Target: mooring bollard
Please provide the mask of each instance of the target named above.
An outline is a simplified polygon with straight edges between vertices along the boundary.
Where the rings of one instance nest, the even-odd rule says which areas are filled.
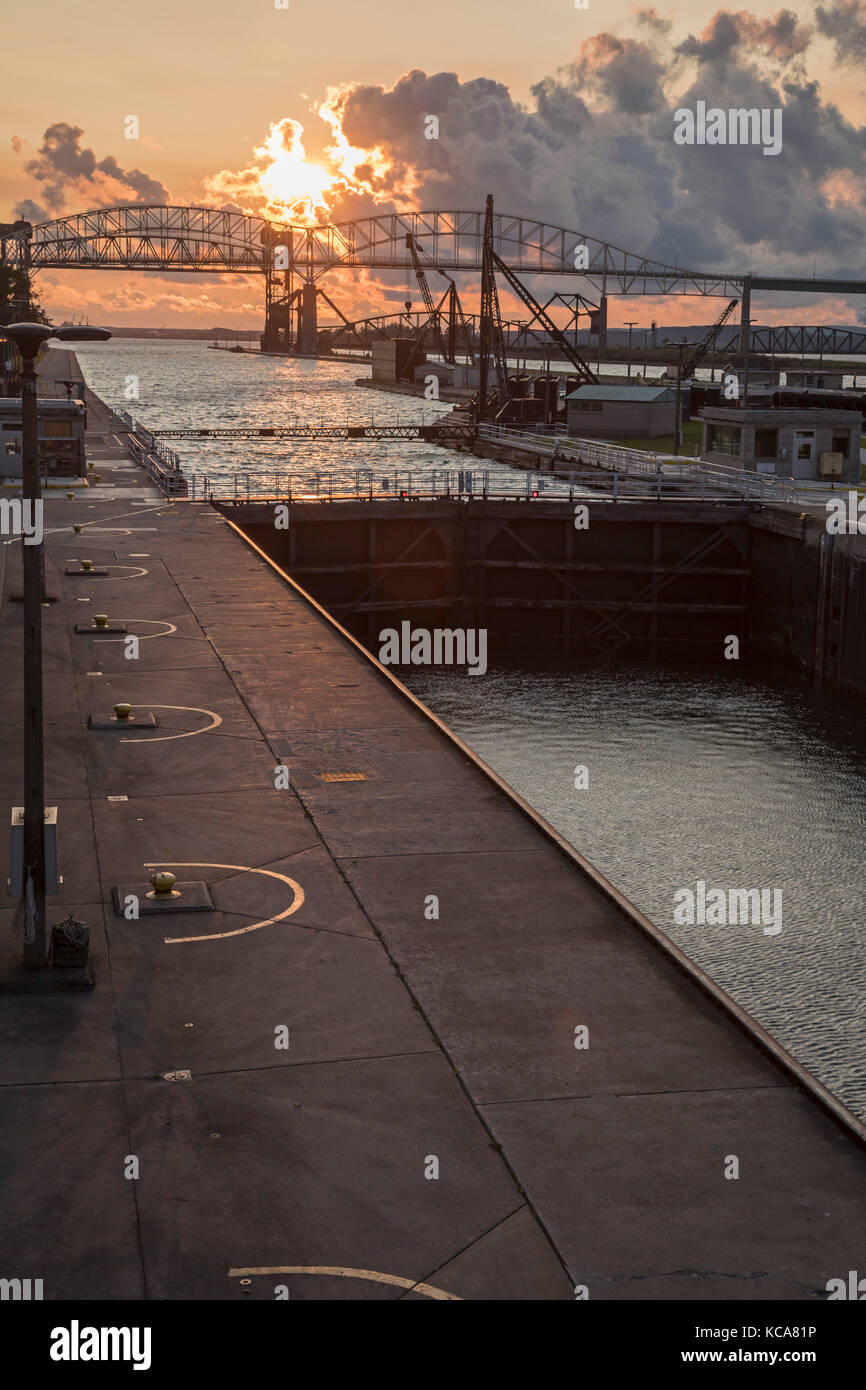
[[[162,900],[181,896],[180,892],[173,889],[176,881],[176,876],[168,871],[157,871],[150,876],[150,882],[153,890],[146,895],[149,899]]]
[[[86,559],[81,560],[81,567],[83,571],[90,571],[92,568],[92,560]]]
[[[132,708],[131,704],[124,702],[120,702],[113,706],[115,717],[119,720],[129,720],[131,714]]]
[[[96,628],[100,629],[106,627],[108,620],[108,615],[102,614],[97,614],[93,616],[93,622]]]

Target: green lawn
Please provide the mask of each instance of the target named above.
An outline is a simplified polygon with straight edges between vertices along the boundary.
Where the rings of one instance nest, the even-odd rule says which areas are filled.
[[[665,453],[672,452],[674,445],[673,433],[669,435],[647,438],[633,437],[607,441],[627,447],[650,452]],[[700,453],[702,435],[702,425],[700,421],[687,421],[682,425],[680,451],[685,461],[693,460],[696,448]]]

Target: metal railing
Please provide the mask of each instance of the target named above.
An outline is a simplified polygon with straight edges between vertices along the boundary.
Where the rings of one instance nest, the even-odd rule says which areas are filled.
[[[622,499],[738,499],[762,502],[792,502],[802,500],[802,494],[833,489],[835,485],[764,474],[722,464],[668,459],[658,453],[559,433],[542,433],[539,427],[523,429],[484,423],[477,428],[480,439],[512,446],[550,461],[546,471],[517,472],[511,488],[499,480],[491,490],[489,470],[459,469],[432,470],[420,476],[408,470],[394,470],[390,477],[372,469],[354,469],[354,484],[342,473],[307,470],[261,470],[228,473],[222,466],[216,474],[182,472],[180,457],[163,439],[122,410],[129,451],[166,496],[235,502],[281,498],[285,500],[422,500],[464,498],[517,498],[561,500],[579,495],[615,501]]]
[[[186,497],[188,493],[188,481],[181,467],[180,456],[126,411],[119,411],[120,418],[129,432],[127,436],[127,447],[131,456],[145,471],[166,497]]]
[[[601,477],[595,470],[572,471],[556,475],[531,471],[516,473],[512,484],[498,476],[491,481],[490,469],[433,470],[422,475],[406,470],[395,470],[389,477],[372,470],[355,470],[353,475],[306,470],[251,472],[213,475],[195,472],[187,475],[188,501],[212,501],[241,505],[249,503],[304,502],[391,501],[399,504],[411,501],[504,501],[561,503],[578,499],[595,503],[645,500],[734,501],[729,486],[714,486],[708,479],[685,494],[677,482],[659,472],[642,478],[618,472]]]
[[[679,462],[665,458],[656,452],[638,450],[593,440],[558,434],[546,434],[483,423],[479,427],[479,438],[499,442],[550,458],[561,469],[575,462],[609,472],[630,476],[652,477],[661,472],[674,481],[676,486],[699,492],[701,496],[709,495],[708,489],[726,490],[749,500],[776,501],[795,501],[802,489],[799,480],[695,460]]]
[[[494,442],[511,443],[516,447],[551,456],[556,453],[566,461],[578,454],[581,462],[600,468],[625,474],[655,475],[661,460],[657,454],[592,440],[578,438],[558,433],[543,433],[483,423],[478,428],[479,437]]]
[[[120,411],[120,417],[126,426],[145,446],[150,452],[155,454],[166,464],[169,471],[181,471],[181,457],[153,432],[136,420],[127,411]]]

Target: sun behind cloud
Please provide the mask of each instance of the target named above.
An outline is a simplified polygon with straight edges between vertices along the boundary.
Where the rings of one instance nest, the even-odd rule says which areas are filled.
[[[346,195],[367,194],[375,198],[377,189],[391,165],[380,149],[363,149],[352,146],[342,131],[341,116],[335,88],[314,113],[330,127],[331,143],[326,146],[322,162],[308,159],[303,139],[304,125],[290,116],[271,124],[263,143],[253,149],[253,162],[241,171],[223,170],[205,179],[206,190],[210,198],[229,199],[245,211],[258,213],[273,220],[312,225],[328,221],[335,206]]]
[[[270,127],[269,133],[262,145],[254,150],[255,157],[266,162],[259,176],[259,186],[270,207],[283,210],[290,220],[318,220],[318,213],[328,208],[326,194],[335,183],[335,174],[325,169],[322,165],[308,160],[302,139],[304,127],[290,117]]]

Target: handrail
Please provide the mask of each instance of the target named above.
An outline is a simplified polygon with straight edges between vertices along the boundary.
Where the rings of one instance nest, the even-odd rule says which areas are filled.
[[[526,451],[551,456],[555,454],[564,464],[577,453],[580,463],[591,463],[598,469],[652,477],[674,462],[656,453],[574,436],[547,435],[482,422],[479,426],[479,436],[492,442],[510,443]],[[703,488],[708,481],[743,493],[746,497],[761,500],[789,501],[796,500],[800,480],[696,460],[689,460],[677,465],[677,482],[694,483]]]
[[[149,430],[138,422],[127,411],[119,411],[120,417],[127,429],[127,447],[130,454],[167,497],[186,497],[188,493],[188,481],[181,467],[180,456],[161,441]]]
[[[492,487],[488,470],[437,470],[426,478],[406,472],[394,475],[393,482],[369,471],[365,487],[357,469],[354,488],[343,476],[321,473],[270,472],[265,474],[208,475],[196,472],[187,475],[189,501],[216,501],[236,506],[255,503],[330,502],[390,502],[398,505],[413,501],[507,501],[544,503],[644,501],[672,501],[723,502],[733,500],[730,489],[708,485],[684,493],[676,482],[658,474],[649,479],[615,473],[600,481],[597,471],[574,472],[558,477],[528,471],[520,474],[511,488],[497,483]]]

